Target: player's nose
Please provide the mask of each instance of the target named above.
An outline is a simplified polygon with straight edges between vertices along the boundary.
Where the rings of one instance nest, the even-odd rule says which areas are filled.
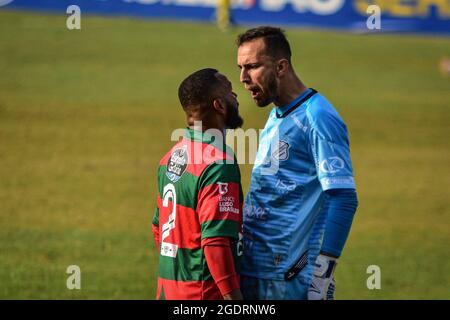
[[[240,82],[246,84],[250,83],[251,81],[250,77],[249,76],[248,71],[244,68],[242,68],[240,74]]]

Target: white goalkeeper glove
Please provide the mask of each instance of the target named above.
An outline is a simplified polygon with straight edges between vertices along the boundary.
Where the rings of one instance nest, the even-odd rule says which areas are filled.
[[[316,260],[315,264],[315,268],[311,284],[308,290],[308,300],[334,300],[334,296],[335,282],[333,276],[334,271],[337,264],[337,258],[335,258],[319,254]]]

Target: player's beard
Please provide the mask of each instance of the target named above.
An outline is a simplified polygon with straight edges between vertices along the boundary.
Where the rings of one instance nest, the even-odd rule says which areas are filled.
[[[267,93],[263,94],[261,90],[262,95],[261,99],[257,100],[256,101],[257,106],[260,107],[265,107],[271,103],[273,103],[276,99],[278,95],[278,85],[275,76],[274,76],[269,79],[267,87],[268,88],[264,91]]]
[[[243,123],[243,119],[239,114],[238,107],[234,105],[234,104],[227,101],[226,103],[227,113],[225,121],[225,124],[228,129],[235,129],[241,127]]]

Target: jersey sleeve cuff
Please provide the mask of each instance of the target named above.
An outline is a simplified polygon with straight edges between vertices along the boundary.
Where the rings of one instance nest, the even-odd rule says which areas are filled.
[[[216,284],[220,291],[222,295],[225,295],[231,292],[236,289],[240,289],[240,284],[239,277],[237,274],[233,274],[226,278],[220,279],[220,280],[216,282]]]

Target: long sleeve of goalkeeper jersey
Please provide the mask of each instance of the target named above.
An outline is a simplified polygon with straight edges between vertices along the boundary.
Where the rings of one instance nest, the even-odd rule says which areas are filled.
[[[202,245],[208,266],[211,274],[222,295],[227,294],[240,287],[238,275],[236,273],[233,256],[231,250],[229,237],[214,237],[212,238],[206,238],[202,240]]]
[[[321,251],[332,255],[336,257],[340,256],[350,231],[353,219],[358,203],[356,192],[354,189],[332,189],[326,191],[328,199],[327,200],[327,218],[325,228],[323,243]]]

